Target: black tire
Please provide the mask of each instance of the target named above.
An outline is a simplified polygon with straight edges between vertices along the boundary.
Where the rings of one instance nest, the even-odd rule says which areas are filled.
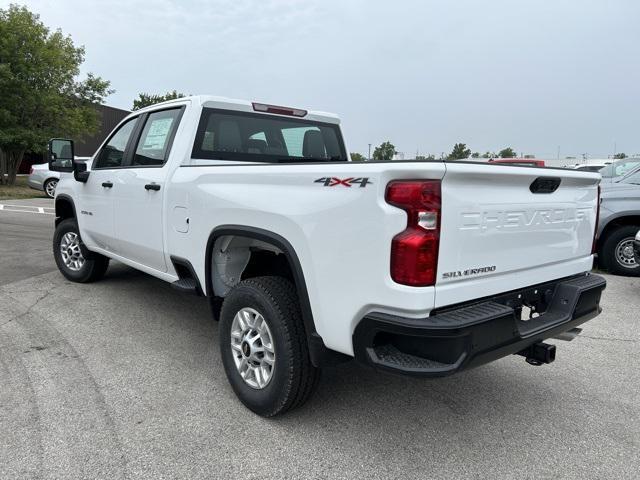
[[[633,226],[629,225],[619,227],[609,233],[602,244],[599,253],[599,265],[604,269],[613,274],[627,276],[640,276],[640,266],[635,261],[631,262],[629,260],[625,263],[618,259],[617,251],[621,243],[628,241],[633,242],[635,236],[640,228],[640,226]]]
[[[89,251],[82,242],[76,220],[72,218],[64,220],[58,224],[55,230],[53,240],[53,252],[56,264],[64,277],[71,281],[81,283],[86,283],[96,281],[103,277],[107,270],[109,263],[109,258],[94,252]],[[72,233],[76,234],[79,241],[80,250],[84,259],[84,263],[78,270],[74,270],[66,265],[61,253],[61,242],[66,233]]]
[[[319,382],[320,370],[313,366],[309,357],[307,340],[295,288],[286,278],[270,276],[253,278],[242,281],[231,290],[224,300],[220,316],[219,341],[222,359],[225,371],[233,390],[244,405],[255,413],[265,417],[270,417],[284,413],[305,403]],[[243,379],[236,366],[231,346],[231,329],[235,315],[243,308],[251,308],[262,315],[269,328],[275,348],[275,361],[270,381],[261,389],[252,388]]]
[[[55,196],[55,189],[57,185],[58,181],[57,179],[53,178],[45,181],[43,185],[43,190],[45,194],[48,198],[54,198]],[[53,184],[53,188],[48,188]],[[49,191],[52,190],[52,192]]]

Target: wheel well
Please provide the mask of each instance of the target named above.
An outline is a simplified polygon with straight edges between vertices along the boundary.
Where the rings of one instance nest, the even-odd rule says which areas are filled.
[[[76,217],[74,205],[71,199],[64,197],[57,197],[55,203],[55,217],[56,215],[55,225],[57,225],[62,221],[68,218],[74,218]]]
[[[630,215],[617,218],[608,223],[603,230],[598,239],[598,248],[600,248],[608,236],[615,230],[620,227],[625,226],[637,226],[640,230],[640,215]]]
[[[211,232],[206,248],[205,267],[206,294],[215,317],[219,317],[220,306],[224,295],[232,288],[222,282],[221,278],[220,261],[224,269],[225,280],[237,283],[243,279],[263,275],[276,275],[290,278],[296,289],[306,336],[311,362],[316,366],[341,362],[352,358],[340,353],[328,349],[316,329],[302,266],[294,248],[285,238],[275,233],[258,228],[239,225],[225,225],[218,227]],[[230,258],[215,258],[230,252]],[[215,278],[224,285],[213,286]]]
[[[215,296],[223,297],[238,283],[244,279],[261,276],[280,276],[286,278],[295,283],[291,266],[287,257],[281,249],[274,245],[264,241],[241,235],[226,235],[216,238],[211,255],[211,288]]]

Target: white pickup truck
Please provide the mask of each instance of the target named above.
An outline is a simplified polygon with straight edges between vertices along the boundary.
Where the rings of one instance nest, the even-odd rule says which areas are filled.
[[[94,155],[90,170],[85,163],[72,161],[73,141],[54,138],[49,145],[51,169],[73,173],[62,175],[55,194],[56,227],[52,249],[59,269],[68,280],[86,283],[103,277],[111,258],[171,283],[179,290],[208,297],[219,326],[218,337],[224,368],[235,393],[246,406],[260,415],[273,416],[302,404],[314,390],[322,365],[354,358],[381,370],[423,377],[444,376],[512,354],[521,354],[534,366],[553,361],[556,347],[541,342],[549,338],[575,338],[580,324],[600,314],[600,295],[606,284],[604,278],[590,273],[598,212],[599,174],[567,170],[476,163],[431,161],[351,162],[335,114],[205,96],[196,96],[167,102],[133,112],[118,126]]]

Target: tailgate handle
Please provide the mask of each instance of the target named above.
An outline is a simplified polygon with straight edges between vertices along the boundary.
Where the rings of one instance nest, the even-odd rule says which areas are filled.
[[[555,192],[559,187],[561,182],[561,178],[557,177],[538,177],[535,181],[531,183],[530,187],[530,191],[535,194],[549,194]]]

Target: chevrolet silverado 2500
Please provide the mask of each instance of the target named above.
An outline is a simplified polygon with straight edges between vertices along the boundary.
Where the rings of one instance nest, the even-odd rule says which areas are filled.
[[[577,326],[599,314],[604,278],[590,273],[598,211],[599,175],[568,170],[458,162],[351,162],[335,114],[198,95],[156,105],[132,113],[117,126],[88,164],[73,161],[73,141],[54,138],[50,143],[50,168],[64,172],[56,189],[53,252],[61,273],[72,282],[91,282],[103,276],[112,258],[168,282],[180,291],[208,297],[215,318],[219,320],[218,339],[225,372],[235,393],[248,408],[266,417],[282,413],[303,403],[313,391],[323,364],[355,358],[380,370],[423,377],[445,376],[512,354],[521,354],[533,365],[552,362],[556,348],[542,341],[551,338],[574,338]]]

